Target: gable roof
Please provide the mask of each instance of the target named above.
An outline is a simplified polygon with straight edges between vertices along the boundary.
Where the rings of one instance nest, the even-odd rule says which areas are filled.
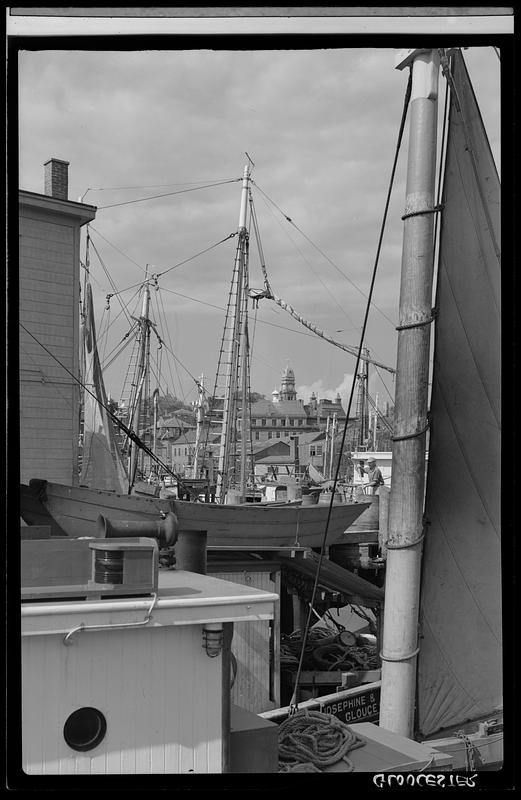
[[[265,417],[269,418],[274,417],[279,418],[285,416],[289,416],[306,418],[307,414],[302,401],[298,400],[281,401],[274,403],[272,401],[264,399],[252,404],[251,409],[251,418]]]
[[[158,421],[158,427],[177,427],[185,429],[191,429],[196,427],[196,425],[183,419],[176,415],[169,417],[160,417]]]

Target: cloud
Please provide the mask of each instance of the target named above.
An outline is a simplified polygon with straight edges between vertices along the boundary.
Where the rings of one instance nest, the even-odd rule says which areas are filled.
[[[303,399],[304,403],[308,403],[313,392],[318,399],[322,399],[335,400],[338,394],[340,395],[343,407],[347,407],[353,380],[353,375],[345,372],[342,382],[336,388],[330,389],[325,387],[323,379],[319,378],[310,384],[306,385],[301,385],[297,387],[297,397]]]
[[[197,255],[237,230],[240,198],[240,182],[109,208],[103,206],[222,180],[241,178],[247,151],[255,162],[252,190],[266,267],[274,292],[309,321],[349,344],[358,345],[405,92],[406,74],[394,69],[391,48],[292,50],[30,51],[20,52],[19,151],[21,188],[43,192],[43,163],[52,156],[70,161],[70,199],[76,199],[88,190],[85,201],[98,207],[92,238],[104,263],[91,253],[94,300],[101,316],[107,292],[127,289],[143,279],[145,267],[161,273],[161,331],[172,328],[170,348],[194,375],[215,376],[229,291],[235,255],[236,238]],[[313,337],[282,311],[264,300],[249,322],[255,344],[252,389],[268,395],[279,382],[286,359],[290,359],[303,390],[314,390],[326,397],[348,394],[343,380],[355,363],[347,354]],[[405,187],[406,135],[402,147],[373,300],[366,341],[375,358],[394,366]],[[466,50],[485,119],[492,126],[491,145],[499,147],[498,59],[491,47]],[[250,284],[258,289],[264,284],[255,237],[250,235]],[[166,373],[179,392],[192,391],[191,379],[171,362]],[[127,370],[114,363],[108,387],[116,397]],[[115,341],[126,335],[123,316],[113,327]],[[121,293],[126,303],[132,290]]]

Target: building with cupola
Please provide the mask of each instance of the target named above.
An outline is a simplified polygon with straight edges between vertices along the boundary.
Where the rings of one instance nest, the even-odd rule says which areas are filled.
[[[328,424],[328,417],[331,421],[335,414],[338,423],[345,420],[346,415],[341,403],[340,394],[334,401],[326,400],[320,400],[313,392],[309,404],[304,404],[303,400],[297,397],[294,370],[288,365],[282,375],[280,388],[273,390],[271,400],[263,399],[251,404],[251,425],[253,442],[280,439],[297,435],[325,430]]]

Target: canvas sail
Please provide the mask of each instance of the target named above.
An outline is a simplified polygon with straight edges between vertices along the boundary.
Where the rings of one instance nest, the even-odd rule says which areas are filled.
[[[426,504],[427,529],[423,559],[420,619],[420,650],[418,661],[417,729],[423,737],[492,713],[502,702],[500,490],[500,182],[463,57],[458,50],[452,61],[453,82],[445,172],[437,288],[434,363]]]
[[[86,310],[83,332],[85,359],[85,370],[84,383],[86,387],[84,406],[84,431],[82,468],[80,478],[80,484],[91,488],[113,490],[119,493],[126,493],[128,489],[128,481],[125,468],[115,439],[113,423],[106,409],[107,399],[97,345],[91,286],[87,283],[85,300]]]

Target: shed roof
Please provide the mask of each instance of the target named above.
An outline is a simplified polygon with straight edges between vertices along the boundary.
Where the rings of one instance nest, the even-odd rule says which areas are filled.
[[[357,603],[357,599],[362,599],[372,607],[384,601],[384,590],[327,559],[323,559],[321,565],[318,586],[328,590],[336,591],[349,596]],[[280,560],[286,567],[302,574],[303,576],[314,580],[320,559],[311,549],[304,558],[291,558],[283,555]]]

